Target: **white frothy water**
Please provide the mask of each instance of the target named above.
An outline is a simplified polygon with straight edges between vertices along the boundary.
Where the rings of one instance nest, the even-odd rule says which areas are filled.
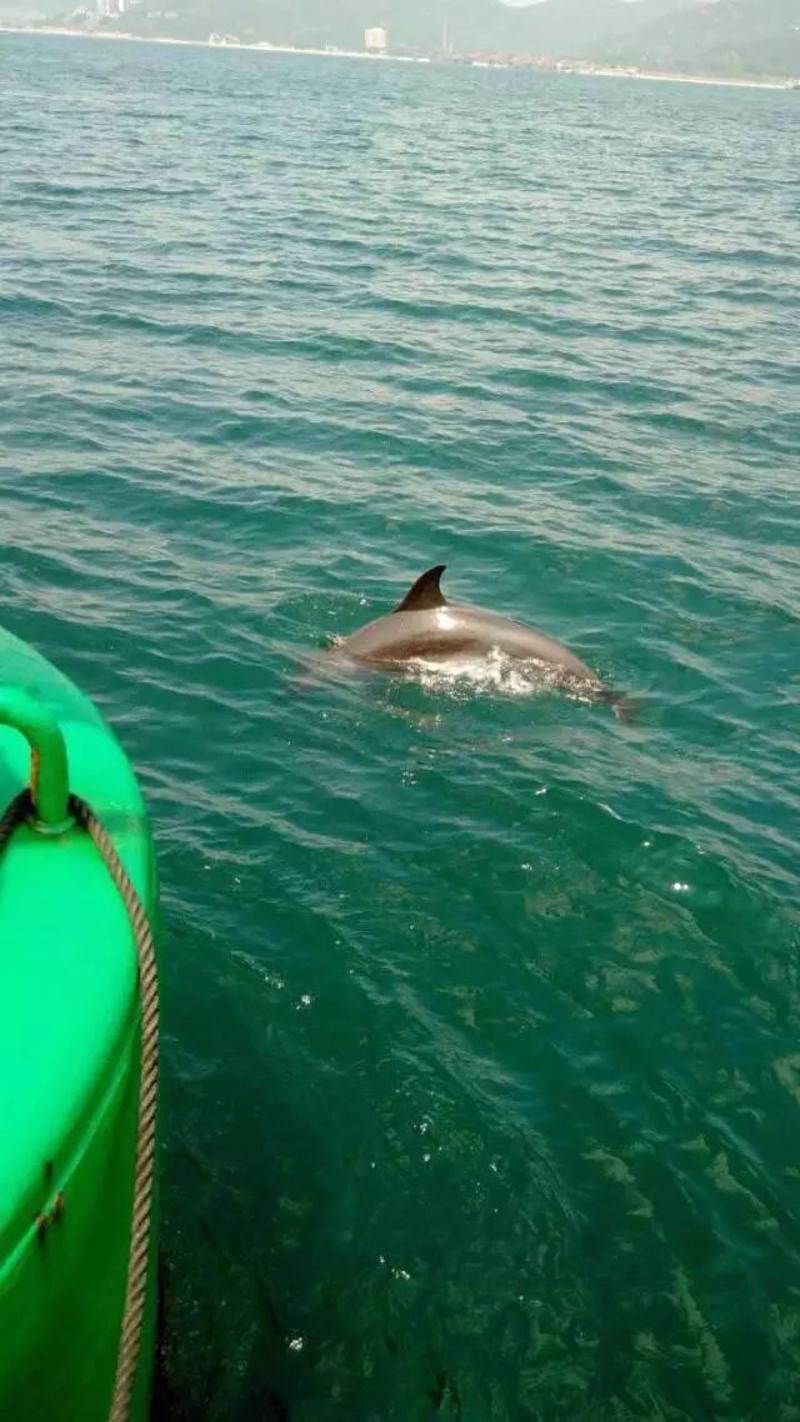
[[[556,691],[576,700],[591,701],[599,688],[593,681],[577,676],[554,664],[534,659],[522,660],[510,656],[494,647],[488,654],[477,657],[458,657],[441,660],[421,658],[411,658],[404,668],[405,675],[416,680],[428,690],[450,695],[462,693],[513,696],[529,696]]]
[[[487,654],[455,656],[444,659],[416,657],[402,663],[360,662],[346,658],[317,656],[309,666],[306,676],[298,680],[316,680],[348,674],[373,672],[397,680],[412,681],[432,693],[459,699],[477,695],[524,697],[553,693],[584,703],[593,703],[602,698],[603,688],[599,679],[583,677],[557,664],[537,659],[522,659],[514,657],[497,648],[491,648]],[[346,639],[336,635],[326,639],[328,650],[344,647]]]

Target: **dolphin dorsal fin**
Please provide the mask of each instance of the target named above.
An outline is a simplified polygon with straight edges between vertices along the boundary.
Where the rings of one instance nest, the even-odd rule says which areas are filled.
[[[440,588],[440,579],[447,565],[437,565],[427,571],[415,582],[401,602],[395,607],[394,612],[403,612],[429,610],[447,605],[446,600]]]

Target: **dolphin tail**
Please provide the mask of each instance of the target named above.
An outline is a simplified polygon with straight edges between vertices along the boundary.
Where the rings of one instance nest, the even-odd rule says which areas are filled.
[[[613,711],[616,718],[623,723],[629,723],[636,718],[641,702],[640,698],[621,694],[608,687],[599,687],[593,699],[599,704],[609,706]]]
[[[603,704],[609,705],[612,709],[616,718],[622,723],[629,724],[637,717],[641,704],[641,699],[634,696],[621,695],[610,690],[605,690],[601,697]]]

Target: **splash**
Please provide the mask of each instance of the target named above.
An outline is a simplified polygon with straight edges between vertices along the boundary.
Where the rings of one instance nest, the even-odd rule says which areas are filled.
[[[449,659],[445,661],[421,658],[411,659],[404,668],[404,677],[418,681],[427,691],[454,696],[479,694],[521,697],[557,692],[577,701],[589,702],[598,699],[599,683],[568,672],[554,664],[532,659],[524,661],[510,656],[498,649],[492,649],[487,655]]]

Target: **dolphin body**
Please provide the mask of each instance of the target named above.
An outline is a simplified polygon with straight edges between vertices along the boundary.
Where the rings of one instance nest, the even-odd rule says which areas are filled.
[[[437,565],[422,575],[392,612],[364,626],[339,644],[338,651],[344,656],[368,664],[401,665],[413,660],[446,661],[473,656],[484,657],[496,650],[516,660],[545,664],[551,670],[553,683],[589,699],[609,704],[621,715],[624,704],[621,698],[604,686],[599,677],[565,646],[541,633],[509,618],[475,607],[449,603],[440,589],[440,580],[446,565]]]

